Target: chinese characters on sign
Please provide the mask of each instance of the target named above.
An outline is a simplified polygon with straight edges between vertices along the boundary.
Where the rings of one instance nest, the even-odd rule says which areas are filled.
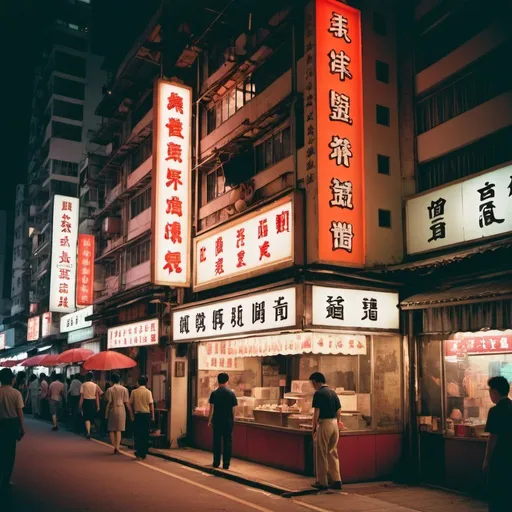
[[[190,218],[191,128],[191,89],[183,85],[158,79],[154,96],[154,140],[152,186],[154,200],[152,207],[152,227],[153,231],[152,246],[152,281],[157,284],[184,287],[189,286],[190,270],[189,260],[190,240]]]
[[[246,333],[274,329],[294,327],[297,321],[296,316],[296,291],[294,287],[290,287],[231,299],[218,301],[210,304],[179,310],[173,312],[173,340],[194,340],[200,338]]]
[[[318,201],[318,254],[308,256],[319,261],[355,266],[363,266],[365,262],[364,204],[363,125],[362,72],[360,11],[334,0],[316,0],[315,13],[306,11],[306,38],[305,42],[306,74],[305,108],[306,152],[306,184],[309,200]],[[315,225],[315,218],[310,215],[309,222]]]
[[[195,264],[194,289],[217,285],[223,280],[233,277],[255,272],[259,273],[268,272],[271,265],[293,263],[293,241],[294,229],[292,199],[288,201],[266,209],[247,219],[231,223],[221,230],[194,240],[195,250]]]
[[[407,226],[407,247],[409,255],[441,248],[450,245],[479,239],[512,231],[512,166],[508,166],[439,189],[408,200],[406,204]]]
[[[78,306],[87,306],[93,304],[94,276],[94,265],[95,239],[93,235],[79,234],[78,239],[78,255],[77,278],[77,299],[76,301]]]
[[[152,345],[159,343],[159,323],[158,319],[152,319],[150,320],[124,325],[108,329],[108,349],[123,348],[127,347]]]
[[[50,311],[68,313],[75,310],[75,295],[77,256],[78,218],[79,198],[55,195],[54,200],[52,244],[50,295]]]
[[[35,316],[28,319],[27,332],[27,341],[36,341],[39,339],[40,333],[40,316]]]
[[[86,318],[93,314],[94,309],[92,305],[85,308],[77,310],[77,311],[71,314],[62,316],[60,320],[60,332],[63,333],[85,328],[92,326],[92,321],[85,321]]]
[[[512,335],[503,335],[490,336],[486,335],[460,339],[456,340],[445,340],[444,342],[445,356],[455,356],[461,358],[470,355],[496,353],[512,353]]]
[[[399,329],[399,323],[398,294],[393,292],[386,292],[313,286],[312,288],[313,326],[328,326],[384,329]]]
[[[46,312],[42,314],[41,321],[42,326],[41,329],[41,337],[43,338],[51,335],[52,333],[52,313],[50,312]]]

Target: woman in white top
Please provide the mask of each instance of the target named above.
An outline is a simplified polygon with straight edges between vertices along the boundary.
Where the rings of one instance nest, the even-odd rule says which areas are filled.
[[[87,372],[85,380],[87,381],[82,384],[80,391],[80,397],[79,408],[83,416],[85,423],[87,439],[90,439],[91,425],[100,409],[100,404],[99,399],[101,392],[100,388],[93,381],[94,376],[93,372]]]
[[[108,428],[112,444],[114,448],[114,454],[119,454],[122,434],[125,430],[126,422],[126,413],[125,406],[128,410],[133,422],[133,413],[130,402],[127,388],[119,384],[120,380],[120,375],[113,373],[111,377],[112,386],[106,391],[105,396],[107,403],[105,414],[105,418],[108,419]]]

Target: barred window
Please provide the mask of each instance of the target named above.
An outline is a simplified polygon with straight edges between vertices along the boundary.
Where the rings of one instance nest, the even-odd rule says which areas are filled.
[[[132,199],[130,203],[130,219],[132,219],[140,214],[151,206],[151,187],[148,188],[141,193]]]
[[[151,241],[147,240],[134,246],[128,250],[127,255],[127,267],[132,268],[145,262],[150,259],[150,242]]]

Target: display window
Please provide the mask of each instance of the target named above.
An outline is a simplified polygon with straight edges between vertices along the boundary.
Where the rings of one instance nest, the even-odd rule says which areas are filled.
[[[382,430],[400,430],[402,426],[402,380],[401,337],[397,335],[366,336],[357,334],[358,343],[352,354],[318,354],[305,351],[296,354],[280,353],[264,356],[235,357],[219,342],[201,342],[198,349],[199,356],[197,406],[193,413],[197,415],[208,415],[210,393],[217,387],[217,376],[220,371],[226,371],[230,377],[230,386],[237,396],[239,405],[235,410],[235,421],[293,429],[310,430],[312,425],[312,400],[314,391],[308,379],[312,372],[321,372],[326,376],[327,384],[337,392],[342,406],[342,431],[350,432]],[[263,348],[257,347],[249,349],[256,354],[260,354]],[[259,343],[267,343],[262,338]]]

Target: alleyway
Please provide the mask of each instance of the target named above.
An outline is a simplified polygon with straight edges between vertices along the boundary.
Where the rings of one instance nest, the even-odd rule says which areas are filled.
[[[205,510],[214,511],[232,511],[291,512],[310,510],[321,512],[353,511],[406,512],[435,510],[440,511],[447,510],[461,512],[484,512],[484,504],[438,491],[398,489],[389,493],[376,492],[374,498],[366,487],[363,496],[358,494],[357,486],[350,487],[348,493],[331,493],[294,499],[285,499],[153,457],[143,463],[134,461],[131,452],[127,451],[121,456],[112,456],[110,447],[95,441],[88,441],[64,430],[52,432],[46,423],[28,420],[28,433],[19,445],[17,462],[13,480],[15,484],[10,503],[0,501],[0,510],[50,512],[73,511],[109,511],[171,510],[182,512]],[[414,508],[408,508],[415,502]]]

